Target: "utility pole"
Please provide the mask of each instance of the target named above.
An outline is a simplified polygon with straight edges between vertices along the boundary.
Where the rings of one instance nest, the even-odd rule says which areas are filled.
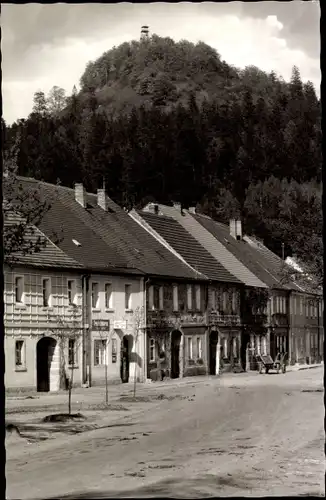
[[[284,244],[282,241],[282,260],[285,260],[285,253],[284,248]]]

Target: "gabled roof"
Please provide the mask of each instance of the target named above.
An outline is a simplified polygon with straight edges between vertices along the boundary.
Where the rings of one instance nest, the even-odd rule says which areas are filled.
[[[45,213],[40,224],[40,228],[50,239],[54,232],[59,238],[58,246],[71,257],[81,263],[85,268],[134,274],[181,278],[196,279],[196,274],[163,246],[144,229],[135,222],[128,214],[109,198],[107,198],[108,211],[105,211],[97,205],[97,196],[92,194],[86,194],[87,206],[83,207],[76,201],[74,189],[50,184],[32,179],[19,178],[24,188],[28,189],[29,184],[33,189],[37,188],[42,199],[47,199],[51,208]]]
[[[209,252],[194,238],[174,219],[170,217],[154,214],[144,211],[137,211],[137,214],[143,218],[162,238],[187,262],[194,268],[211,280],[223,282],[240,283],[238,279],[213,258]]]
[[[244,285],[254,287],[267,288],[267,285],[246,266],[230,252],[224,244],[223,244],[206,228],[187,211],[178,209],[177,208],[164,205],[159,205],[159,209],[162,214],[173,217],[190,235],[200,242],[203,247],[208,251],[213,258],[241,281]]]
[[[227,248],[230,252],[262,281],[271,288],[284,289],[294,289],[302,292],[303,290],[294,283],[286,283],[282,274],[282,266],[284,263],[280,258],[267,249],[268,253],[262,251],[254,245],[250,244],[245,236],[242,240],[237,240],[230,235],[229,227],[206,216],[197,214],[191,214],[194,219],[201,223],[211,234]]]
[[[46,237],[47,236],[34,226],[30,226],[25,228],[24,235],[24,240],[33,247],[40,241],[40,245],[37,245],[39,251],[32,251],[25,253],[21,251],[13,253],[8,263],[13,264],[26,265],[35,267],[46,268],[53,268],[55,267],[71,269],[81,269],[82,265],[72,258],[65,254],[62,250]],[[4,225],[7,226],[18,224],[23,221],[23,218],[16,214],[8,214],[7,212]]]

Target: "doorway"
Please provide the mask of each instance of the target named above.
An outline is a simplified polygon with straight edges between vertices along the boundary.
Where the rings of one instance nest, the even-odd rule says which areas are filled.
[[[217,360],[217,356],[221,355],[220,354],[217,350],[218,342],[218,332],[216,331],[211,331],[209,338],[209,374],[212,375],[216,375]]]
[[[180,353],[181,339],[182,335],[180,331],[176,330],[174,330],[171,335],[171,378],[179,378],[180,376]]]
[[[51,372],[53,369],[53,362],[54,354],[57,343],[53,338],[49,337],[43,337],[38,341],[37,346],[37,392],[49,392],[51,388],[50,383]]]
[[[120,375],[122,383],[128,383],[129,379],[129,375],[130,355],[130,347],[129,343],[128,336],[124,336],[122,340],[121,347],[121,358],[120,371]]]
[[[247,365],[247,353],[249,356],[249,352],[248,354],[247,351],[250,346],[250,335],[247,333],[243,333],[241,344],[240,352],[241,364],[244,371],[248,368]]]

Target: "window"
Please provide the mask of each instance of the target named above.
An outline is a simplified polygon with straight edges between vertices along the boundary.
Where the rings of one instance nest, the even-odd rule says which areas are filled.
[[[227,293],[225,290],[223,293],[223,312],[226,313],[227,311]]]
[[[23,302],[24,282],[23,277],[16,277],[15,280],[15,302],[18,303],[23,303]]]
[[[193,306],[192,305],[192,285],[187,285],[187,308],[188,310],[192,310]]]
[[[75,281],[73,280],[68,280],[67,283],[68,297],[68,301],[69,305],[75,304],[76,296],[76,288]]]
[[[228,343],[227,338],[224,338],[223,341],[223,345],[224,357],[227,358],[228,356]]]
[[[174,311],[178,311],[178,287],[179,286],[175,285],[173,287],[173,309]]]
[[[263,355],[267,355],[267,344],[266,337],[263,337],[262,340],[262,353]]]
[[[106,351],[107,341],[105,340],[101,340],[95,339],[94,342],[94,365],[97,366],[105,365],[106,363]]]
[[[296,315],[297,313],[297,304],[296,297],[293,297],[293,314]]]
[[[25,365],[24,346],[24,341],[22,340],[16,340],[15,345],[15,366],[19,368],[21,368]]]
[[[112,363],[116,363],[117,361],[117,340],[116,338],[112,338]]]
[[[196,310],[201,310],[201,290],[200,285],[196,285],[196,297],[195,295],[196,301]]]
[[[159,309],[159,287],[155,286],[154,289],[154,307],[155,309]]]
[[[77,344],[76,339],[69,339],[68,344],[68,364],[71,366],[73,366],[77,364]]]
[[[154,338],[150,338],[149,349],[149,361],[151,362],[155,362],[155,340]]]
[[[300,299],[299,297],[300,303],[300,315],[303,315],[304,304],[304,300],[302,296]]]
[[[235,336],[232,340],[233,356],[233,358],[237,358],[238,356],[238,346],[237,339]]]
[[[148,298],[149,308],[151,311],[154,307],[154,287],[152,286],[150,286],[148,290]]]
[[[110,283],[106,283],[105,286],[105,305],[106,309],[112,309],[113,305],[112,286]]]
[[[197,337],[197,359],[202,358],[202,339],[201,337]]]
[[[94,282],[92,283],[91,296],[92,308],[97,308],[99,304],[99,287],[98,283],[94,283]]]
[[[232,313],[235,314],[237,313],[237,292],[234,290],[232,293]]]
[[[46,278],[42,280],[43,298],[43,307],[49,307],[50,305],[51,287],[51,282],[49,278]]]
[[[217,290],[213,289],[211,291],[211,306],[213,310],[215,310],[217,305],[216,302],[216,291]]]
[[[131,309],[131,285],[127,284],[125,286],[125,309]]]
[[[164,309],[164,288],[165,287],[161,286],[159,288],[159,309],[162,310]]]
[[[192,337],[188,337],[187,339],[188,355],[188,359],[193,359],[193,352]]]

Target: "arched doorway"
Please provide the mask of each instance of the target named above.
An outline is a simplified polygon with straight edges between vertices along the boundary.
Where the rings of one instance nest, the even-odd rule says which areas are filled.
[[[55,353],[57,344],[56,340],[50,337],[43,337],[38,341],[37,346],[37,392],[47,392],[51,390],[56,390],[59,388],[55,386],[59,380],[59,366],[55,366]]]
[[[130,336],[125,336],[122,338],[121,347],[121,354],[120,375],[122,383],[128,383],[129,379],[129,376],[130,354],[132,346],[131,345]]]
[[[210,375],[216,375],[217,373],[217,364],[219,368],[219,360],[218,358],[220,353],[218,351],[218,342],[219,338],[218,333],[217,331],[212,331],[210,332],[209,341],[209,371]]]
[[[171,335],[171,378],[179,378],[180,374],[180,351],[181,341],[182,335],[180,331],[176,330],[174,330]]]

